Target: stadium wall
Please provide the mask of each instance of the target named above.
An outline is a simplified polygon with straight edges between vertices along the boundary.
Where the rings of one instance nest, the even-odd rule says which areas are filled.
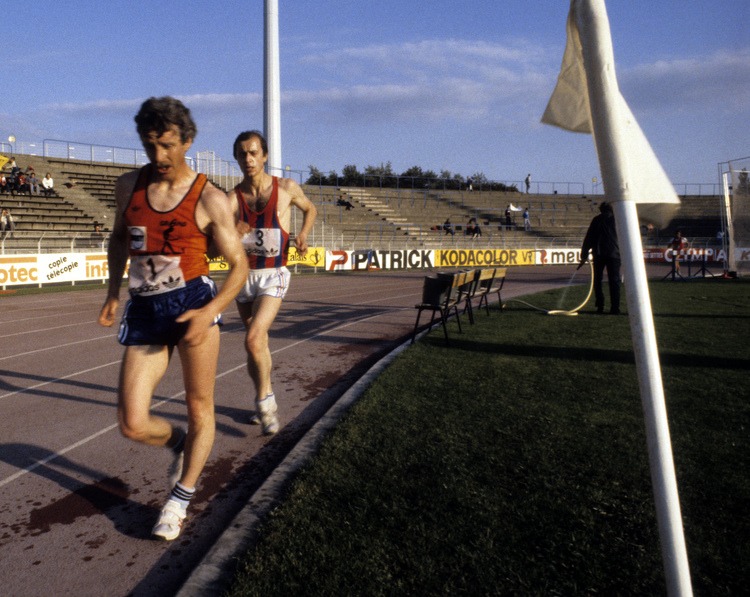
[[[290,251],[289,266],[310,268],[316,271],[356,271],[457,268],[577,265],[580,261],[580,249],[554,248],[516,249],[453,249],[359,250],[352,251],[328,250],[323,247],[311,247],[302,259],[293,247]],[[106,282],[109,275],[106,253],[59,252],[0,256],[0,287],[29,286],[42,287],[46,285]],[[682,251],[677,255],[681,262],[712,264],[725,263],[725,253],[719,248],[697,248]],[[646,246],[643,250],[644,260],[649,263],[671,263],[675,257],[672,249]],[[209,262],[210,272],[215,273],[226,271],[228,266],[220,257]],[[750,248],[739,248],[736,254],[750,264]]]

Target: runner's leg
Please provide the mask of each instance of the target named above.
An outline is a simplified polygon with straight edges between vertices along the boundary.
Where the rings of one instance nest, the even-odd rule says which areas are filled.
[[[269,296],[261,296],[251,303],[238,303],[239,313],[246,326],[246,348],[248,355],[248,371],[255,384],[258,399],[262,399],[272,392],[271,374],[272,368],[272,359],[269,344],[269,331],[281,307],[282,299]]]
[[[151,401],[156,387],[166,371],[169,361],[169,349],[165,346],[127,346],[121,366],[118,399],[118,419],[121,433],[127,438],[150,445],[165,446],[172,435],[172,425],[164,418],[152,415],[150,411]]]
[[[209,331],[206,340],[198,346],[189,346],[183,342],[178,343],[186,394],[185,396],[188,414],[188,434],[186,440],[184,466],[180,483],[186,487],[194,488],[209,456],[214,442],[215,430],[214,391],[220,340],[220,331],[218,326],[213,326]]]

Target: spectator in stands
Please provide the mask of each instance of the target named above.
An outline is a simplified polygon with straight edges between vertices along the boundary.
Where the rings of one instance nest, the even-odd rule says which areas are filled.
[[[472,240],[476,238],[481,237],[481,230],[477,222],[476,218],[471,218],[468,222],[465,229],[465,234],[472,237]]]
[[[524,210],[523,214],[524,230],[528,232],[531,228],[530,216],[529,212],[529,208],[528,207]]]
[[[6,194],[8,191],[8,187],[7,180],[4,174],[0,174],[0,194]]]
[[[450,218],[447,218],[443,225],[443,231],[444,229],[446,235],[449,234],[453,236],[455,235],[455,231],[453,226],[451,222],[450,223]]]
[[[506,208],[505,213],[505,224],[508,229],[512,226],[512,222],[510,205],[509,204]]]
[[[91,240],[92,246],[96,247],[100,247],[103,242],[105,237],[102,228],[101,223],[95,223],[95,227],[94,231],[91,235]]]
[[[8,166],[9,167],[12,174],[17,174],[20,172],[20,168],[18,167],[16,162],[15,157],[11,157]]]
[[[51,196],[54,192],[54,182],[51,174],[48,171],[45,176],[42,180],[42,188],[44,196]]]
[[[348,212],[350,210],[355,207],[352,203],[340,196],[338,200],[337,201],[337,205],[340,206],[345,207]]]
[[[527,195],[530,191],[531,175],[531,174],[529,173],[525,179],[525,185]]]
[[[2,235],[4,239],[8,231],[11,238],[14,238],[15,225],[12,214],[8,208],[4,208],[0,214],[0,226],[2,229]]]
[[[23,194],[30,193],[29,189],[29,185],[27,181],[26,175],[20,172],[17,176],[17,180],[16,184],[17,190],[19,194]]]
[[[672,250],[672,257],[676,273],[680,273],[680,261],[682,257],[682,253],[687,247],[688,243],[688,239],[683,236],[681,231],[677,230],[673,238],[670,242],[670,246]]]
[[[15,196],[17,189],[17,175],[11,172],[7,177],[7,184],[8,190],[11,196]]]
[[[29,191],[29,195],[39,195],[39,180],[36,175],[33,169],[32,170],[28,177]]]
[[[615,315],[620,313],[620,270],[621,262],[614,215],[611,205],[606,202],[602,202],[599,207],[601,213],[593,218],[584,239],[581,250],[581,258],[578,268],[579,270],[587,260],[590,250],[593,256],[593,280],[597,313],[601,315],[604,311],[603,274],[606,267],[611,302],[610,313]]]

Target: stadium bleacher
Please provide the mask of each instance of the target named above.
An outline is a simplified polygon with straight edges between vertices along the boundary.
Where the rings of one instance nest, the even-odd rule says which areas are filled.
[[[334,249],[351,250],[381,247],[394,249],[456,247],[474,248],[491,247],[579,246],[592,217],[597,214],[602,195],[526,194],[516,191],[470,191],[370,187],[364,188],[303,185],[303,189],[318,208],[319,215],[309,240],[311,245]],[[122,173],[132,170],[132,166],[18,155],[17,162],[24,169],[31,165],[40,179],[49,171],[54,176],[56,193],[54,197],[0,195],[0,206],[11,208],[16,224],[16,237],[3,243],[4,252],[50,250],[90,248],[95,226],[99,224],[106,236],[113,222],[115,181]],[[678,228],[695,245],[713,244],[720,226],[721,197],[716,196],[683,196],[681,208],[671,223],[663,229],[649,229],[643,225],[644,243],[653,246],[666,245]],[[464,234],[466,222],[475,217],[482,232],[481,238],[472,238]],[[455,236],[445,234],[440,225],[448,218],[455,225]],[[531,230],[524,231],[522,212],[527,207],[531,217]],[[512,212],[512,226],[505,226],[505,209],[511,205],[519,210]],[[354,204],[353,210],[337,204],[340,199]]]

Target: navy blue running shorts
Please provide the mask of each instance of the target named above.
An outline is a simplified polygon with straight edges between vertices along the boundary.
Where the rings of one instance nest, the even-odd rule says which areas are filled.
[[[185,287],[152,296],[133,296],[127,303],[119,329],[118,340],[124,346],[145,345],[176,346],[187,330],[188,322],[176,323],[175,319],[187,310],[201,308],[213,299],[217,292],[215,283],[208,276],[201,276],[188,282]],[[222,325],[220,314],[215,320],[213,324]]]

